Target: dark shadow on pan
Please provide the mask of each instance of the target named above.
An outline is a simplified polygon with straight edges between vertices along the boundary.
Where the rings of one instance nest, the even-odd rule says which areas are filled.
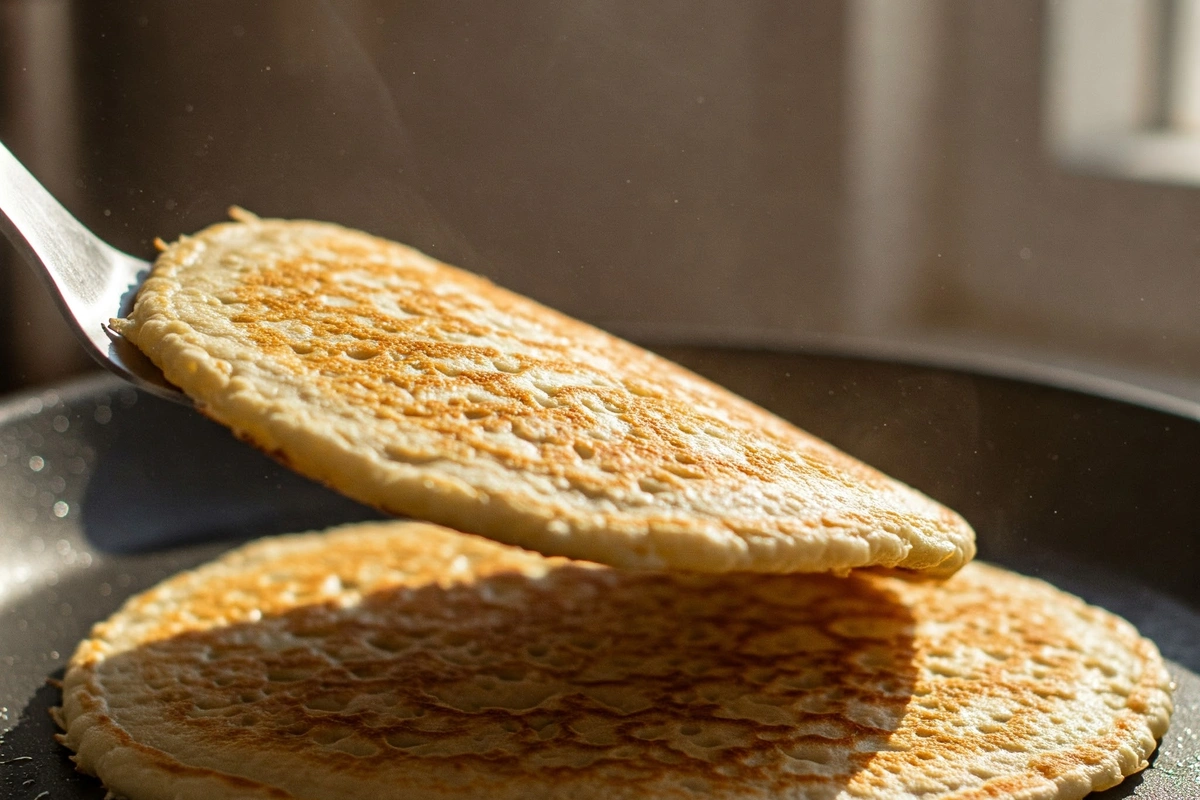
[[[271,534],[317,529],[340,523],[382,518],[381,514],[290,471],[234,437],[229,430],[204,418],[195,410],[142,395],[135,409],[123,415],[120,421],[127,429],[111,439],[111,445],[99,452],[80,510],[85,537],[95,548],[107,553],[135,553],[217,541],[238,541]]]
[[[137,702],[177,731],[190,730],[247,753],[263,752],[263,734],[284,740],[284,748],[348,770],[368,769],[419,788],[388,769],[421,760],[443,771],[451,761],[421,756],[431,746],[450,748],[457,763],[481,766],[493,777],[460,789],[485,797],[491,781],[507,781],[520,774],[565,792],[583,780],[639,785],[674,770],[703,792],[746,785],[775,792],[797,786],[846,754],[851,767],[832,781],[839,787],[867,766],[905,714],[915,680],[912,616],[890,593],[865,578],[818,576],[697,576],[681,578],[563,566],[538,579],[503,571],[466,583],[373,592],[353,606],[307,605],[252,621],[160,639],[106,660],[104,674],[154,696]],[[869,638],[844,638],[830,622],[867,614],[878,622]],[[320,796],[320,785],[308,774],[304,784],[282,787]],[[808,709],[806,728],[784,721],[797,706]],[[187,663],[183,676],[169,666]],[[634,755],[617,750],[635,744]]]

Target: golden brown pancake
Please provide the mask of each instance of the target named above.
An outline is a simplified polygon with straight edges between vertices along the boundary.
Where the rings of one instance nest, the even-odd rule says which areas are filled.
[[[330,224],[260,219],[241,212],[238,222],[217,225],[167,246],[141,290],[132,317],[116,324],[203,412],[304,474],[387,512],[429,520],[544,552],[631,567],[777,572],[834,571],[876,565],[951,574],[974,555],[974,532],[957,514],[727,391],[657,356],[404,246]]]
[[[973,563],[943,584],[869,572],[850,575],[677,574],[630,571],[542,556],[420,523],[378,523],[260,541],[132,598],[77,649],[66,675],[62,719],[78,765],[133,800],[239,798],[615,798],[1077,798],[1143,768],[1171,714],[1168,679],[1157,650],[1124,621],[1036,580]]]

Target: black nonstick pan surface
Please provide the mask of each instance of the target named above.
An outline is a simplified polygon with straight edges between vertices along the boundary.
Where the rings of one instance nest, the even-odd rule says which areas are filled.
[[[1150,768],[1096,798],[1200,798],[1200,418],[1180,402],[1174,410],[1013,378],[840,355],[786,354],[704,348],[672,348],[663,352],[961,511],[979,534],[980,557],[1047,580],[1128,618],[1161,647],[1177,682],[1175,716]],[[110,377],[100,376],[0,402],[0,799],[103,798],[99,782],[75,773],[65,751],[55,744],[48,708],[58,702],[58,692],[49,685],[92,624],[113,612],[127,596],[251,537],[375,517],[376,513],[290,473],[189,409],[141,395]]]

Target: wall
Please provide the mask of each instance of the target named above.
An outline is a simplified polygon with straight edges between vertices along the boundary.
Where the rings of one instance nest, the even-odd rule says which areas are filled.
[[[195,4],[74,4],[80,104],[78,196],[71,204],[85,223],[120,247],[148,257],[153,236],[172,238],[223,218],[228,205],[239,203],[261,214],[324,218],[401,239],[586,319],[648,336],[690,327],[828,328],[837,319],[842,290],[838,280],[844,13],[838,2],[729,4],[718,1],[648,6],[631,0],[605,3],[493,5],[285,2]]]
[[[728,341],[796,346],[836,336],[927,342],[1114,369],[1188,391],[1200,383],[1200,338],[1192,310],[1199,291],[1200,192],[1073,173],[1054,162],[1044,146],[1045,6],[1036,0],[960,3],[949,0],[655,4],[621,0],[500,6],[367,2],[66,3],[5,4],[6,139],[93,229],[127,251],[149,258],[153,236],[172,238],[220,219],[233,202],[263,214],[331,219],[404,240],[591,321],[647,341]],[[55,337],[26,280],[8,265],[6,389],[77,367],[69,354],[44,355]],[[67,10],[67,33],[77,44],[71,91],[28,92],[29,13],[51,6]],[[19,327],[38,331],[42,342],[16,339]]]

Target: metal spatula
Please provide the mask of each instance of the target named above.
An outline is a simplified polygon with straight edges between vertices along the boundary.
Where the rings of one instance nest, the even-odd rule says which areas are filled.
[[[89,231],[64,208],[2,144],[0,147],[0,228],[25,259],[46,281],[63,313],[88,353],[102,366],[151,394],[187,405],[191,401],[178,389],[166,381],[160,370],[134,346],[107,328],[109,320],[129,311],[138,287],[147,274],[151,264],[116,250]]]

